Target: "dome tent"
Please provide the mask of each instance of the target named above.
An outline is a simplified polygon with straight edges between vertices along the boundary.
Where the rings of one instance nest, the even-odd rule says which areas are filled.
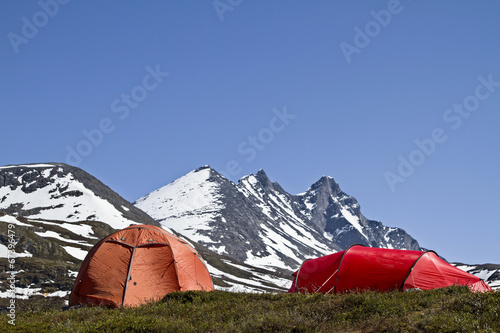
[[[203,261],[195,249],[181,239],[156,226],[148,225],[134,225],[109,235],[103,239],[91,249],[82,263],[70,296],[69,306],[81,304],[90,305],[102,305],[110,307],[137,306],[149,300],[159,300],[169,292],[192,290],[201,290],[210,291],[214,289],[210,275]]]
[[[455,285],[467,285],[472,291],[486,291],[493,290],[484,281],[473,275],[451,265],[442,259],[434,251],[418,251],[372,248],[359,245],[355,245],[344,251],[313,259],[306,260],[293,275],[294,279],[289,292],[334,293],[342,293],[357,290],[361,291],[366,290],[388,291],[395,290],[421,289],[425,290]]]

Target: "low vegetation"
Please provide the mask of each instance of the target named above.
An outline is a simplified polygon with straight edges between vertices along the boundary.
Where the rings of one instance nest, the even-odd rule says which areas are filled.
[[[169,294],[162,301],[147,304],[137,308],[112,309],[96,307],[79,307],[66,310],[52,309],[45,303],[32,303],[30,307],[17,308],[15,326],[8,323],[6,314],[1,314],[4,318],[0,324],[0,332],[272,332],[500,332],[500,293],[472,293],[465,287],[451,287],[429,291],[379,293],[373,292],[338,295],[270,293],[256,294],[218,291],[210,292],[180,292]]]

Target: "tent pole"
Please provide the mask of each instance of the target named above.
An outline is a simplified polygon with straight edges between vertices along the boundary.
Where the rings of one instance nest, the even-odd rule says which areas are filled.
[[[128,286],[128,283],[130,279],[131,274],[131,270],[134,256],[136,247],[135,246],[132,248],[132,252],[129,264],[127,276],[125,283],[123,295],[122,300],[122,308],[124,305],[125,299]]]
[[[322,285],[312,294],[316,294],[330,279],[338,272],[338,268]],[[332,289],[334,288],[330,289],[330,292]]]

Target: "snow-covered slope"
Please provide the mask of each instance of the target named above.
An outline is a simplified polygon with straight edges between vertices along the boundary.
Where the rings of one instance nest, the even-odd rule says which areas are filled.
[[[461,263],[452,263],[453,265],[482,279],[487,283],[494,289],[497,291],[500,291],[500,265],[494,264],[469,265]]]
[[[258,229],[258,236],[266,246],[264,251],[248,251],[246,263],[258,266],[273,266],[294,270],[306,257],[312,257],[332,253],[341,249],[326,238],[322,232],[313,226],[309,222],[300,211],[294,197],[287,193],[277,184],[270,181],[262,169],[255,176],[251,174],[241,179],[235,187],[262,216],[261,221],[257,223]]]
[[[171,229],[182,234],[195,242],[207,242],[211,241],[200,232],[206,230],[210,230],[210,225],[220,216],[219,211],[224,208],[220,196],[217,182],[208,181],[211,175],[209,169],[201,169],[193,171],[169,184],[143,197],[135,202],[135,206],[148,213],[152,217],[159,222],[168,230]],[[161,223],[167,221],[169,223]]]
[[[49,164],[40,164],[20,165],[0,167],[0,211],[12,214],[17,214],[24,217],[71,222],[84,221],[102,221],[116,229],[120,229],[136,223],[158,224],[146,214],[133,206],[95,178],[82,170],[65,164],[51,163]]]
[[[418,242],[401,229],[385,227],[380,222],[368,220],[361,214],[359,205],[355,199],[343,193],[331,177],[323,177],[302,195],[291,195],[281,188],[278,183],[271,182],[263,170],[244,177],[236,185],[209,167],[205,166],[191,172],[171,183],[137,200],[135,205],[149,214],[165,228],[172,230],[197,242],[220,254],[226,255],[250,265],[263,268],[279,268],[291,271],[296,269],[305,259],[320,256],[341,250],[355,243],[386,248],[419,249]]]

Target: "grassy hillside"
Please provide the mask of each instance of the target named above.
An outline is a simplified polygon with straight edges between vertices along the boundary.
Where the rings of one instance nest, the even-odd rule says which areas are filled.
[[[500,293],[473,293],[464,287],[451,287],[432,291],[351,294],[339,295],[311,295],[276,293],[257,294],[216,291],[212,292],[180,292],[167,295],[163,300],[136,308],[126,309],[115,309],[82,307],[65,311],[48,309],[43,303],[26,309],[17,309],[15,327],[7,323],[7,317],[4,312],[0,326],[0,332],[221,332],[500,332]]]

